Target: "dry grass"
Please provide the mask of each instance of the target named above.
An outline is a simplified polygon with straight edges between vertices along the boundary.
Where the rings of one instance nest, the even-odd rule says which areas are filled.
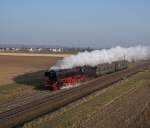
[[[52,114],[49,114],[45,116],[24,125],[25,128],[32,128],[36,127],[41,128],[50,128],[48,127],[55,128],[72,128],[83,127],[87,127],[89,126],[84,124],[88,124],[92,119],[95,120],[97,119],[94,119],[94,115],[98,115],[96,114],[99,113],[103,107],[107,105],[108,106],[115,102],[123,96],[133,92],[137,89],[143,88],[147,85],[150,84],[150,68],[149,70],[139,73],[132,77],[114,85],[114,86],[108,88],[102,91],[99,91],[92,95],[86,98],[82,101],[81,100],[66,107],[61,109],[59,112],[56,112]],[[93,121],[91,127],[95,127],[97,123],[93,123]],[[103,123],[102,122],[101,124],[96,127],[99,127],[103,125]],[[108,114],[108,118],[111,113],[111,110],[109,114],[109,111]],[[105,113],[101,115],[104,117],[105,117]],[[112,123],[111,125],[113,126],[113,122],[110,123]],[[132,100],[129,101],[132,102]],[[118,107],[114,108],[117,109],[117,108]],[[131,108],[127,109],[130,110],[130,109]]]
[[[40,88],[43,84],[43,74],[45,70],[46,70],[58,60],[63,58],[58,57],[36,56],[12,56],[4,55],[6,56],[0,55],[0,102],[1,102],[13,99],[15,96],[19,96],[23,93],[27,93],[31,92],[36,89],[39,90],[39,86]],[[18,52],[17,54],[19,55]]]
[[[30,93],[36,89],[39,90],[39,88],[38,87],[43,85],[43,74],[45,70],[46,70],[58,60],[62,58],[58,57],[50,57],[26,56],[0,56],[0,102],[4,102],[8,100],[10,100],[17,96],[19,96],[26,93]]]
[[[1,69],[0,76],[0,103],[3,103],[7,101],[12,100],[16,97],[26,94],[30,94],[35,91],[40,89],[39,87],[43,85],[42,80],[43,82],[43,74],[45,70],[46,70],[58,60],[62,58],[56,57],[49,57],[43,56],[45,57],[29,56],[0,56],[0,71]],[[145,84],[149,81],[150,71],[150,70],[147,71],[139,74],[133,77],[128,80],[126,80],[120,84],[117,84],[114,86],[99,92],[97,92],[89,97],[72,104],[64,108],[59,112],[57,112],[52,115],[47,115],[24,126],[25,127],[49,127],[56,127],[60,128],[67,127],[77,127],[80,123],[81,120],[85,120],[89,118],[92,114],[97,112],[101,106],[111,102],[114,99],[121,95],[125,92],[136,87],[140,87],[144,82]]]

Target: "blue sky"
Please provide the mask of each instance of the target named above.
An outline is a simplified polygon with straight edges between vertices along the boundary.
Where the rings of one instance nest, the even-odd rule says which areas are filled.
[[[117,45],[127,46],[139,44],[150,45],[150,0],[0,0],[0,43],[19,44],[48,44],[65,46],[98,47],[111,47]]]

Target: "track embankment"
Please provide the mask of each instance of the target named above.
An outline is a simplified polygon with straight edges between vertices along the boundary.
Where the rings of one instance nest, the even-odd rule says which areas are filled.
[[[150,106],[150,99],[149,101],[150,93],[150,85],[144,85],[130,90],[123,95],[117,98],[109,104],[98,110],[97,113],[94,113],[91,118],[82,121],[82,123],[78,124],[78,127],[83,128],[126,128],[149,128],[150,126],[150,121],[149,123],[150,115],[150,110],[149,112]]]
[[[29,103],[22,105],[24,106],[19,106],[17,107],[4,112],[0,113],[0,128],[9,127],[13,127],[21,124],[27,121],[31,120],[48,112],[51,112],[70,103],[94,92],[95,91],[105,88],[111,85],[116,82],[117,82],[138,72],[147,68],[148,65],[149,67],[149,63],[142,63],[144,64],[140,64],[128,69],[121,71],[108,75],[101,77],[98,78],[82,85],[71,89],[60,91],[60,92],[50,96],[47,96]]]

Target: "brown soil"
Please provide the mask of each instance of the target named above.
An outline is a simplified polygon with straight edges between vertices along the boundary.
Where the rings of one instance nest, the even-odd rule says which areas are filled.
[[[10,53],[4,52],[0,52],[0,55],[11,56],[38,56],[45,57],[43,56],[48,57],[65,57],[70,55],[71,54],[67,54],[61,53],[63,54],[58,53],[54,54],[56,53],[50,54],[36,53],[14,53],[8,52]]]
[[[42,57],[20,56],[0,56],[0,85],[8,84],[13,83],[13,78],[17,76],[18,75],[30,72],[42,70],[46,70],[52,65],[59,59],[62,59],[58,57]]]
[[[63,58],[58,57],[54,57],[30,56],[1,56],[0,54],[0,103],[4,103],[15,99],[16,98],[26,94],[27,95],[31,94],[36,91],[41,91],[41,87],[43,87],[44,83],[44,74],[45,70],[47,70],[58,60]]]

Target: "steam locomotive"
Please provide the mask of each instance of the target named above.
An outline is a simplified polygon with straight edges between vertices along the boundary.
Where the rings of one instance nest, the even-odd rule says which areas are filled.
[[[45,87],[55,91],[65,87],[75,86],[80,83],[87,81],[88,81],[97,77],[107,74],[115,72],[128,68],[128,62],[125,60],[119,60],[121,61],[117,61],[110,63],[99,64],[99,65],[93,67],[91,66],[86,66],[76,67],[68,69],[51,70],[46,72],[45,73]]]

